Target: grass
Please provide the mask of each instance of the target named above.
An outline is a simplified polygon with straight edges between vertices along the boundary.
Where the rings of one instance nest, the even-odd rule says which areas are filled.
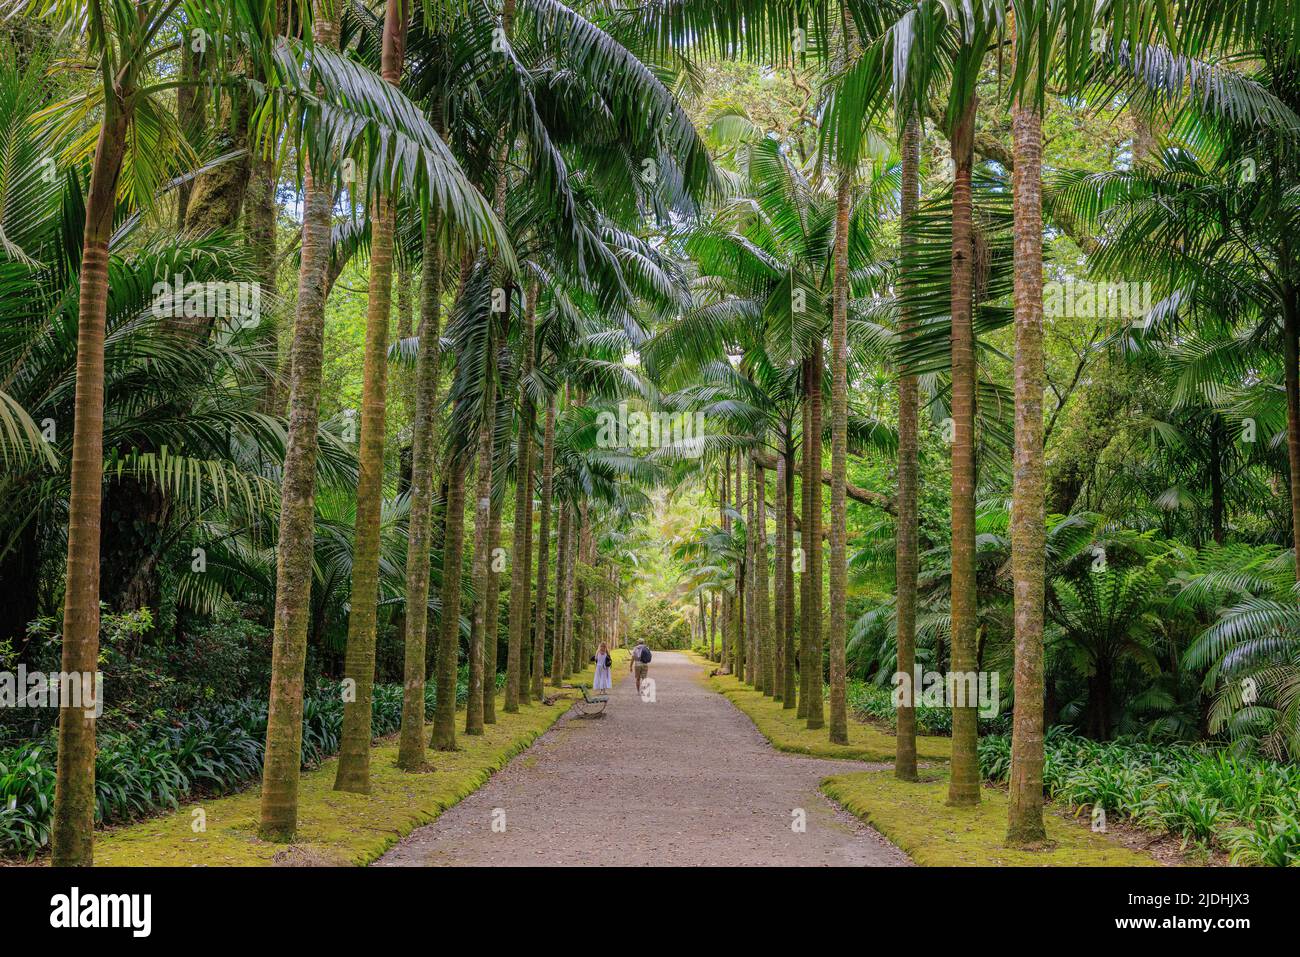
[[[845,774],[825,779],[822,791],[889,839],[921,866],[1160,866],[1154,858],[1063,818],[1049,809],[1044,814],[1050,847],[1042,850],[1011,849],[1004,845],[1008,813],[1008,795],[1002,790],[984,787],[979,806],[963,810],[947,806],[947,774],[929,774],[920,784],[896,780],[892,770]]]
[[[779,750],[822,758],[845,759],[875,762],[893,762],[896,752],[896,738],[871,725],[853,719],[849,723],[849,744],[831,744],[827,727],[808,731],[803,720],[796,718],[796,710],[783,708],[782,703],[766,697],[731,675],[708,677],[706,671],[701,677],[712,689],[721,693],[746,714],[771,744]],[[950,738],[917,736],[918,758],[923,761],[946,761],[950,754]],[[691,651],[690,657],[697,663],[712,669],[716,664]]]
[[[567,700],[548,706],[535,702],[508,715],[499,696],[496,724],[486,726],[483,736],[463,735],[463,710],[458,713],[457,752],[428,752],[433,771],[414,775],[395,768],[398,746],[396,736],[381,740],[371,751],[371,794],[359,795],[332,790],[338,758],[327,759],[319,769],[300,775],[298,838],[290,845],[260,841],[256,833],[260,802],[260,787],[232,796],[186,804],[174,813],[96,834],[95,863],[100,866],[265,866],[276,864],[366,865],[376,859],[411,831],[436,819],[444,811],[470,795],[567,712]],[[568,681],[592,684],[592,665]],[[555,694],[547,682],[546,694]]]

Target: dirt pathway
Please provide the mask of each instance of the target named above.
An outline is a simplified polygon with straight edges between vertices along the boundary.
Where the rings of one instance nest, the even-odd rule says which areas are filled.
[[[649,672],[655,681],[653,702],[642,701],[625,672],[602,719],[565,718],[474,794],[396,845],[376,866],[513,865],[842,865],[905,866],[911,862],[896,847],[829,801],[817,788],[825,775],[880,766],[814,759],[776,752],[732,704],[696,679],[701,668],[681,654],[656,652]],[[807,825],[800,833],[792,825],[801,817]]]

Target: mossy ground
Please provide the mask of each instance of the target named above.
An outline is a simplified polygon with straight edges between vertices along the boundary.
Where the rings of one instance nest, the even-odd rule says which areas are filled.
[[[831,744],[827,727],[808,731],[803,720],[797,718],[795,710],[783,708],[782,703],[767,697],[730,675],[708,677],[707,671],[701,676],[710,687],[724,695],[751,719],[760,732],[779,750],[823,758],[846,759],[877,762],[894,760],[896,753],[896,738],[869,724],[854,720],[849,721],[849,744]],[[947,761],[950,753],[950,738],[917,736],[918,758],[923,761]],[[692,660],[712,670],[716,664],[701,656],[691,653]]]
[[[361,795],[333,791],[337,761],[336,757],[300,777],[299,826],[296,841],[289,845],[261,841],[256,834],[261,790],[257,788],[232,796],[189,803],[172,813],[95,835],[95,864],[102,866],[263,866],[275,864],[363,865],[375,860],[411,830],[435,820],[443,811],[467,797],[566,713],[571,702],[565,698],[549,706],[534,701],[515,714],[505,713],[503,697],[498,697],[496,724],[486,726],[483,736],[463,735],[463,710],[458,713],[457,752],[428,752],[432,771],[413,775],[395,767],[398,744],[395,736],[377,742],[371,752],[371,794]],[[568,682],[592,684],[591,666]],[[193,830],[201,808],[206,829]],[[546,695],[557,693],[547,682]]]
[[[1050,847],[1040,850],[1011,849],[1004,845],[1008,814],[1007,792],[987,787],[982,789],[980,806],[963,810],[947,806],[947,773],[923,771],[921,783],[902,782],[895,778],[892,770],[854,773],[826,778],[821,789],[831,798],[880,832],[922,866],[1160,866],[1152,856],[1125,846],[1107,836],[1066,820],[1049,808],[1044,815]]]

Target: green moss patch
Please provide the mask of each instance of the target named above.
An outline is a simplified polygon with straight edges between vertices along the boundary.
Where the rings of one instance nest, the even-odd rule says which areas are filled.
[[[432,771],[412,774],[396,768],[398,744],[395,736],[380,741],[371,750],[371,794],[361,795],[333,791],[338,759],[327,760],[317,769],[300,775],[298,838],[290,845],[260,841],[256,833],[260,804],[260,787],[232,796],[187,804],[171,814],[96,834],[95,863],[102,866],[263,866],[277,864],[316,865],[364,865],[374,861],[402,837],[437,818],[444,811],[471,794],[568,711],[568,697],[548,706],[534,701],[515,714],[505,713],[503,698],[498,698],[496,724],[486,726],[483,736],[457,735],[457,752],[428,752]],[[591,667],[565,682],[591,684]],[[458,715],[458,731],[464,726],[463,711]],[[547,685],[546,694],[557,693]]]
[[[830,743],[828,728],[809,730],[802,719],[797,719],[795,709],[785,709],[781,703],[765,696],[731,675],[709,676],[706,670],[701,677],[712,689],[720,692],[748,716],[762,734],[779,750],[823,758],[860,760],[874,762],[892,762],[896,755],[896,738],[871,725],[855,720],[849,722],[849,743],[845,745]],[[923,761],[947,761],[950,754],[950,738],[917,736],[917,757]],[[692,660],[711,670],[716,665],[707,659],[691,653]]]
[[[920,783],[899,782],[891,770],[853,773],[826,778],[821,789],[831,798],[880,832],[922,866],[1160,866],[1152,856],[1124,846],[1111,838],[1070,821],[1049,809],[1045,818],[1050,847],[1036,851],[1007,848],[1004,844],[1008,817],[1008,796],[1003,790],[983,788],[980,805],[974,808],[950,808],[946,803],[948,787],[945,773],[935,771]]]

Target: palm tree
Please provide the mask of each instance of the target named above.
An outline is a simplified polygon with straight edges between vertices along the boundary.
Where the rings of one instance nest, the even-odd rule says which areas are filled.
[[[397,764],[405,771],[421,771],[427,766],[424,741],[427,611],[430,564],[429,557],[436,441],[435,430],[438,381],[440,368],[441,280],[442,259],[436,218],[431,217],[425,229],[416,384],[416,404],[414,417],[410,503],[411,513],[406,564],[407,579],[404,656],[403,707]]]
[[[161,175],[174,148],[187,153],[173,116],[157,97],[166,89],[187,89],[211,79],[224,86],[230,77],[222,68],[202,80],[192,72],[177,79],[158,67],[171,47],[167,32],[177,21],[177,4],[158,2],[128,8],[59,0],[34,0],[21,5],[34,17],[50,20],[70,34],[84,32],[101,81],[84,96],[46,111],[58,142],[84,114],[84,108],[98,106],[101,115],[92,153],[89,139],[81,138],[60,158],[74,164],[89,156],[90,167],[79,277],[78,362],[74,408],[67,572],[64,609],[63,666],[68,673],[94,672],[98,658],[100,519],[103,436],[104,342],[110,241],[119,199],[137,208],[161,191]],[[56,863],[89,865],[92,855],[91,823],[94,811],[94,721],[62,714],[52,841]],[[249,59],[266,66],[262,29],[266,22],[254,5],[237,10],[234,32]],[[219,38],[217,25],[197,11],[187,11],[188,25]],[[120,181],[131,143],[131,180]],[[143,107],[152,119],[142,127],[136,120]]]
[[[128,135],[140,97],[149,96],[142,71],[156,52],[154,41],[173,11],[169,5],[155,4],[139,10],[93,5],[87,11],[65,0],[46,0],[33,9],[36,14],[73,25],[75,17],[85,15],[90,54],[96,59],[103,95],[103,114],[92,162],[87,197],[79,285],[78,341],[61,670],[69,674],[92,675],[98,670],[100,517],[103,449],[104,336],[108,290],[109,247]],[[55,866],[91,865],[93,856],[95,722],[93,716],[63,708],[60,713],[55,803],[51,834]]]
[[[382,504],[387,381],[387,356],[390,315],[396,203],[385,190],[374,193],[371,203],[371,247],[359,446],[359,472],[352,594],[344,672],[352,692],[344,697],[344,715],[335,790],[369,793],[369,762],[378,596],[380,515]],[[386,0],[382,42],[381,76],[384,82],[395,88],[399,85],[407,20],[401,0]]]
[[[834,743],[848,744],[845,646],[846,642],[847,562],[846,548],[847,522],[846,504],[848,401],[847,365],[848,359],[847,330],[849,286],[848,249],[852,175],[848,169],[839,172],[836,194],[836,214],[833,246],[834,278],[832,297],[831,360],[831,429],[832,433],[830,560],[830,617],[829,628],[830,662],[830,740]]]
[[[1013,733],[1008,843],[1028,846],[1047,840],[1042,818],[1043,788],[1043,649],[1045,530],[1043,431],[1044,356],[1042,323],[1043,303],[1041,177],[1042,115],[1029,96],[1020,96],[1013,109],[1013,150],[1015,157],[1013,188],[1016,254],[1015,275],[1015,400],[1016,436],[1011,528],[1015,607],[1015,668],[1016,702]]]
[[[370,193],[417,187],[424,204],[434,204],[443,221],[477,242],[509,252],[499,224],[485,200],[467,181],[451,153],[415,106],[391,86],[338,54],[337,12],[328,0],[320,0],[313,12],[313,39],[309,71],[290,55],[276,59],[276,86],[269,93],[265,108],[278,107],[285,97],[298,96],[306,120],[295,129],[306,155],[304,217],[297,315],[291,349],[290,436],[284,465],[271,682],[259,831],[263,839],[288,841],[296,831],[298,774],[301,761],[302,688],[310,594],[316,440],[323,345],[323,325],[335,177],[341,177],[341,155],[358,149],[378,158],[382,143],[390,146],[389,161],[368,164]],[[295,53],[294,47],[282,47],[280,52]],[[351,138],[339,142],[341,131]]]
[[[491,573],[488,537],[491,517],[493,490],[494,429],[496,422],[496,369],[493,330],[489,328],[485,351],[487,362],[481,373],[484,386],[482,419],[480,424],[476,457],[477,465],[472,586],[475,597],[468,650],[469,666],[469,695],[467,703],[465,734],[478,735],[483,733],[482,713],[484,692],[483,643],[486,614],[497,615],[497,608],[487,608],[488,577]],[[496,315],[488,319],[489,327],[497,324]]]
[[[897,673],[911,674],[915,665],[916,615],[918,558],[918,509],[919,463],[918,456],[919,400],[917,376],[901,364],[898,370],[898,463],[895,562],[897,625]],[[906,247],[911,243],[920,190],[920,158],[921,132],[919,119],[913,113],[905,123],[901,146],[901,241],[904,261],[909,258]],[[895,775],[903,781],[917,781],[916,716],[914,701],[903,701],[897,711]],[[899,336],[902,348],[906,350],[913,325],[909,310],[904,305],[899,314]],[[906,283],[909,275],[904,271],[900,281]]]
[[[528,640],[528,622],[532,533],[531,505],[533,482],[531,441],[535,415],[531,398],[524,392],[520,406],[516,461],[516,475],[509,614],[505,710],[509,713],[517,711],[520,703],[532,696],[532,688],[524,686],[521,665],[524,642]],[[523,333],[521,377],[526,377],[532,373],[536,335],[535,324],[538,289],[536,283],[529,289]],[[538,565],[539,593],[545,593],[546,536],[548,532],[549,491],[544,484],[540,543],[537,557]],[[548,427],[553,429],[553,411],[548,408]]]
[[[451,751],[456,749],[455,721],[456,683],[459,648],[462,567],[464,540],[464,489],[469,451],[462,447],[449,450],[447,458],[449,469],[444,517],[441,607],[438,638],[435,653],[435,719],[430,746],[439,751]]]
[[[548,583],[555,453],[556,397],[553,393],[548,399],[544,423],[538,525],[536,590],[534,596],[533,667],[532,696],[541,701],[544,675],[544,656],[548,619]]]

